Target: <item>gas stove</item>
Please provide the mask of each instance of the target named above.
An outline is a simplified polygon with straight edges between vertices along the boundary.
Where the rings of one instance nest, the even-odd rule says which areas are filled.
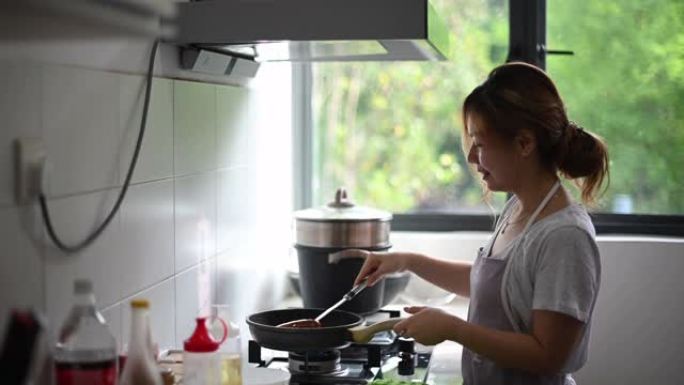
[[[340,384],[351,385],[365,385],[376,379],[398,379],[409,381],[423,382],[427,377],[431,353],[415,353],[413,340],[400,337],[392,331],[384,331],[376,334],[371,341],[365,344],[352,344],[347,348],[336,350],[300,352],[283,352],[263,348],[257,342],[250,340],[248,347],[248,361],[251,365],[286,370],[291,374],[290,385]],[[366,325],[386,319],[400,316],[399,311],[389,311],[381,310],[365,319]]]

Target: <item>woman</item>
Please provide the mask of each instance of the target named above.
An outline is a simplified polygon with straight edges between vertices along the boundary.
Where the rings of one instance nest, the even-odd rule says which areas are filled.
[[[542,70],[524,63],[509,63],[494,69],[483,84],[477,87],[466,99],[463,106],[464,131],[463,136],[468,161],[476,168],[488,190],[512,193],[489,241],[479,252],[474,263],[445,261],[413,253],[396,252],[378,253],[350,249],[346,254],[367,256],[356,282],[367,277],[372,285],[388,273],[409,270],[438,286],[470,299],[467,321],[438,309],[416,306],[404,309],[413,315],[395,326],[395,331],[429,346],[451,339],[463,345],[462,368],[465,384],[575,384],[569,373],[579,370],[586,361],[591,318],[600,282],[600,263],[593,225],[584,207],[576,203],[560,183],[560,177],[576,180],[584,203],[591,203],[608,173],[607,148],[600,139],[569,120],[555,85]]]

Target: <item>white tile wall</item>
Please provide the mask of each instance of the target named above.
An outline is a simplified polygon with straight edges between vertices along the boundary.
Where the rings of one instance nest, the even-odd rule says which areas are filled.
[[[216,172],[207,173],[175,178],[175,251],[176,259],[175,268],[177,273],[190,266],[198,263],[215,255],[216,247]]]
[[[119,265],[131,267],[124,268],[120,279],[123,296],[131,295],[173,275],[174,271],[173,181],[166,180],[136,185],[131,187],[121,212],[121,240],[117,248],[117,258]]]
[[[253,127],[269,119],[271,103],[260,102],[258,98],[277,92],[280,105],[289,104],[290,88],[255,94],[254,89],[154,78],[147,128],[134,179],[119,212],[100,238],[80,253],[67,254],[57,250],[48,240],[36,205],[18,206],[14,201],[12,141],[19,136],[41,136],[46,144],[49,165],[48,187],[50,212],[58,234],[68,244],[80,241],[100,224],[118,196],[138,133],[144,90],[144,76],[46,63],[8,62],[0,59],[0,158],[0,260],[0,326],[4,327],[9,308],[31,306],[46,313],[53,329],[58,329],[71,305],[74,278],[91,278],[97,301],[120,345],[127,341],[130,325],[129,299],[142,296],[151,300],[151,321],[154,337],[161,349],[179,347],[195,326],[193,319],[214,300],[217,283],[217,242],[224,253],[222,261],[234,260],[250,265],[239,286],[223,285],[233,291],[222,296],[232,301],[252,290],[257,294],[245,307],[243,313],[277,302],[282,284],[274,280],[275,268],[256,274],[271,258],[268,253],[255,258],[247,249],[232,251],[258,237],[252,223],[255,184],[249,181],[258,166],[252,162],[255,135],[263,134]],[[278,175],[283,175],[282,169],[291,167],[286,155],[267,149],[259,153],[278,158]],[[271,124],[280,136],[289,137],[291,119],[278,118]],[[290,196],[279,194],[269,200],[289,216]],[[260,170],[260,175],[268,175],[271,170]],[[280,79],[289,77],[289,70],[283,73]],[[100,58],[116,54],[106,51]],[[278,188],[291,189],[279,182]],[[263,220],[270,224],[273,215]],[[260,188],[268,188],[261,179]]]
[[[218,170],[217,195],[217,252],[222,252],[235,247],[239,243],[247,242],[250,223],[250,216],[251,212],[248,203],[249,197],[247,188],[249,181],[249,172],[247,167],[239,167],[235,168]]]
[[[48,171],[48,187],[51,195],[63,195],[95,190],[117,185],[119,178],[119,154],[123,145],[119,115],[119,75],[83,69],[55,66],[46,66],[43,72],[42,112],[41,118],[50,169]]]
[[[152,91],[150,98],[145,133],[138,161],[132,179],[133,183],[169,178],[173,175],[173,80],[153,78]],[[131,159],[139,133],[146,85],[146,79],[142,76],[132,76],[121,75],[120,80],[120,114],[119,119],[124,137],[122,150],[119,156],[120,162],[120,182],[123,183],[129,168]]]
[[[250,94],[248,90],[234,87],[221,86],[217,86],[216,104],[217,126],[217,159],[219,168],[226,168],[238,166],[245,166],[248,161],[248,137],[255,124],[255,119],[252,118],[250,111]]]
[[[14,204],[14,197],[13,140],[19,136],[32,137],[40,137],[42,133],[41,120],[41,75],[40,66],[33,64],[10,62],[0,62],[0,196],[0,207]]]
[[[183,81],[174,81],[174,169],[176,175],[184,175],[214,169],[216,165],[216,86],[209,86],[198,83]]]

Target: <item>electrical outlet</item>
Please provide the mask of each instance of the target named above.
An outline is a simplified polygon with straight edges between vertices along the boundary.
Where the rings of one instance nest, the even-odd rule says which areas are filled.
[[[46,157],[45,147],[41,138],[18,138],[15,142],[15,190],[16,200],[18,204],[27,204],[37,200],[38,196],[42,190],[42,183]]]

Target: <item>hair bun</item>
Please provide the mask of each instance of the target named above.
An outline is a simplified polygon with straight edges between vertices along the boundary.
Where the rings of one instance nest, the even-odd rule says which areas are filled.
[[[567,150],[563,158],[559,164],[559,169],[568,176],[572,178],[576,178],[585,177],[591,174],[602,161],[602,151],[597,151],[601,143],[590,133],[586,131],[579,125],[573,122],[568,122],[568,134]]]
[[[571,132],[571,138],[574,137],[580,136],[586,134],[584,128],[580,125],[573,121],[568,121],[568,125],[567,123],[568,128]]]

